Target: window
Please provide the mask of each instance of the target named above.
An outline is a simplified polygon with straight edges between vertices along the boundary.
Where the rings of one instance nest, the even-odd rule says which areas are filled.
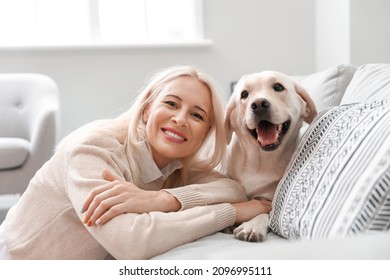
[[[201,8],[202,0],[90,0],[0,0],[0,46],[28,46],[91,45],[152,44],[179,43],[189,43],[203,41]]]

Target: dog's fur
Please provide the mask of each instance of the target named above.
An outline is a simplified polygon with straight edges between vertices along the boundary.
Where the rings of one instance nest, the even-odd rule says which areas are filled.
[[[299,133],[304,121],[310,124],[318,112],[313,101],[305,90],[288,76],[279,72],[271,71],[265,71],[242,77],[236,86],[227,106],[225,121],[228,144],[229,142],[226,171],[231,178],[238,181],[243,185],[249,199],[266,199],[272,201],[277,185],[282,177],[291,158],[299,138]],[[233,232],[238,239],[255,242],[265,240],[268,229],[269,214],[261,214],[253,219],[238,226]]]

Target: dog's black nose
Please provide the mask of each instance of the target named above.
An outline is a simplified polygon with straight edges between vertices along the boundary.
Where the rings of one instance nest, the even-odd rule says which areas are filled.
[[[252,111],[256,113],[262,110],[267,109],[271,106],[270,102],[268,101],[269,100],[263,99],[252,103],[251,106]]]

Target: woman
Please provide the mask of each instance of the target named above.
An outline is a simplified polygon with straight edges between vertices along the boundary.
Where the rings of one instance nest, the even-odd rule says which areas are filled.
[[[173,67],[156,74],[141,93],[135,103],[127,112],[115,119],[94,122],[76,131],[63,140],[54,155],[36,174],[18,203],[9,212],[1,228],[4,241],[3,251],[12,259],[102,259],[110,255],[118,259],[148,259],[180,245],[221,230],[236,223],[249,219],[260,213],[270,212],[270,205],[264,202],[254,201],[247,202],[244,191],[237,183],[214,171],[224,155],[226,144],[223,126],[223,107],[214,85],[207,76],[190,67]]]

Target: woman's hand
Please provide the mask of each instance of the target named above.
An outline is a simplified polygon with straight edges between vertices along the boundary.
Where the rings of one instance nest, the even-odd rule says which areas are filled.
[[[108,181],[111,181],[107,184],[93,189],[88,196],[81,210],[86,213],[83,220],[88,226],[103,224],[116,216],[126,213],[146,213],[154,211],[170,212],[179,210],[181,206],[178,200],[173,196],[167,192],[163,191],[150,191],[142,190],[131,182],[127,182],[115,177],[108,169],[103,172],[103,178]]]
[[[244,202],[232,204],[233,206],[236,210],[236,224],[240,224],[244,222],[248,221],[260,214],[269,213],[272,209],[272,202],[267,200],[258,200],[254,199],[246,202]]]

